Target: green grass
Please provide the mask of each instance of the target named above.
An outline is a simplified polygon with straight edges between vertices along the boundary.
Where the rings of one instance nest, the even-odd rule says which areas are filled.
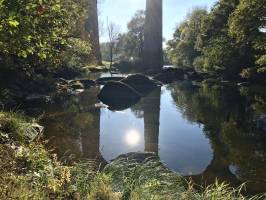
[[[241,195],[243,187],[235,189],[225,184],[215,184],[199,191],[194,189],[193,185],[187,182],[177,174],[169,173],[168,169],[162,169],[159,163],[155,160],[142,165],[129,163],[125,160],[115,161],[110,165],[107,166],[103,172],[99,172],[93,161],[81,162],[67,165],[59,162],[55,154],[53,154],[45,149],[43,141],[38,138],[32,139],[32,135],[36,135],[36,131],[32,125],[36,121],[25,118],[22,114],[11,112],[0,112],[0,199],[77,199],[100,200],[144,200],[157,199],[206,200],[261,200],[266,199],[266,196],[256,196],[248,198]]]
[[[0,138],[0,143],[2,139],[3,140],[10,140],[21,143],[31,142],[33,140],[37,137],[39,133],[38,130],[37,125],[34,120],[30,120],[26,119],[23,115],[15,112],[0,112],[0,133],[1,137]]]

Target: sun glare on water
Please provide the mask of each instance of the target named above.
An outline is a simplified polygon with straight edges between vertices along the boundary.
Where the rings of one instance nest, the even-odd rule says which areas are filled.
[[[138,131],[134,130],[130,130],[126,133],[126,137],[125,139],[127,144],[131,146],[136,146],[140,141],[140,133]]]

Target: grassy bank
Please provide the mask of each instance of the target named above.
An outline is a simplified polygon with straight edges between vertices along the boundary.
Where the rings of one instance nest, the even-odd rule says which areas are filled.
[[[223,199],[237,200],[248,199],[240,195],[240,189],[234,189],[224,184],[216,184],[207,188],[197,192],[193,189],[192,185],[186,182],[177,174],[173,175],[160,167],[157,161],[151,162],[147,165],[137,165],[132,166],[130,163],[118,160],[107,166],[103,172],[98,172],[98,166],[95,166],[93,162],[67,163],[59,162],[55,154],[45,149],[44,144],[41,138],[42,127],[38,126],[34,120],[27,118],[20,114],[11,112],[0,112],[0,199],[69,199],[110,200],[120,200],[157,199],[165,199],[167,194],[170,199],[176,197],[180,199],[210,200]],[[263,199],[263,197],[253,197],[252,199]],[[171,190],[172,194],[164,193]]]
[[[19,114],[13,113],[0,112],[0,182],[0,199],[88,199],[92,192],[99,188],[104,188],[105,191],[111,190],[109,183],[108,185],[109,177],[96,171],[97,167],[90,162],[84,163],[70,163],[72,164],[61,163],[57,160],[56,156],[44,148],[44,144],[38,136],[41,132],[37,130],[35,122],[26,118]]]

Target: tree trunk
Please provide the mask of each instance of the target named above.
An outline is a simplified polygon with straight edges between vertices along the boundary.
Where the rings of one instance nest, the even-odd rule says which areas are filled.
[[[112,44],[110,44],[110,70],[112,68],[113,62],[113,48],[114,48]]]
[[[100,50],[99,37],[99,30],[98,19],[97,0],[89,0],[88,19],[87,18],[85,27],[90,36],[90,40],[92,44],[92,48],[97,64],[102,64],[102,59]]]
[[[162,17],[163,11],[162,6],[162,0],[146,0],[146,16],[145,20],[144,41],[144,50],[143,57],[145,70],[158,70],[162,68],[163,66],[163,60],[162,39]]]

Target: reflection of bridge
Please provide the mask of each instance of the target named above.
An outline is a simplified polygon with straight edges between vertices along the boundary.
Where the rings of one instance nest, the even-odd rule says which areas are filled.
[[[224,163],[224,162],[220,157],[215,155],[215,151],[214,154],[213,158],[211,162],[208,166],[201,174],[189,176],[185,176],[185,178],[191,178],[196,184],[201,185],[207,185],[212,184],[217,180],[228,183],[233,184],[233,186],[237,186],[241,184],[240,183],[236,177],[230,170],[228,165]]]
[[[159,138],[160,116],[161,92],[161,87],[149,94],[145,99],[143,99],[139,104],[139,109],[143,111],[144,125],[144,133],[145,147],[145,151],[150,152],[154,152],[159,155]],[[211,184],[218,180],[225,182],[231,183],[234,185],[239,185],[239,182],[234,174],[229,170],[229,165],[223,157],[226,151],[223,149],[216,149],[213,147],[214,151],[213,154],[213,158],[211,162],[205,170],[200,174],[195,175],[191,176],[187,176],[186,178],[191,178],[196,183],[200,185]],[[220,148],[224,145],[217,145],[216,148]]]
[[[59,136],[54,138],[54,146],[63,146],[63,148],[58,150],[59,156],[64,154],[67,149],[71,149],[71,153],[75,154],[79,159],[92,159],[104,165],[108,162],[103,157],[100,150],[100,109],[93,107],[94,103],[98,101],[95,94],[99,93],[99,88],[92,88],[92,89],[81,95],[76,103],[79,110],[76,114],[70,112],[70,116],[65,116],[61,118],[56,117],[55,125],[51,124],[47,126],[48,129],[55,126],[61,122],[66,120],[67,124],[62,124],[67,128],[75,128],[72,130],[63,137]],[[140,103],[140,108],[143,112],[144,124],[145,151],[159,154],[159,132],[160,122],[159,124],[160,116],[161,90],[160,88],[154,91],[141,102]],[[230,172],[229,165],[223,158],[225,154],[223,149],[215,149],[223,146],[221,145],[216,145],[212,148],[214,149],[212,162],[209,165],[201,174],[190,176],[199,185],[212,183],[217,179],[228,182],[238,184],[237,178]],[[54,130],[47,130],[55,135],[62,130],[52,129]],[[73,132],[77,135],[79,132],[79,137],[73,137]],[[95,95],[95,99],[91,98]]]

